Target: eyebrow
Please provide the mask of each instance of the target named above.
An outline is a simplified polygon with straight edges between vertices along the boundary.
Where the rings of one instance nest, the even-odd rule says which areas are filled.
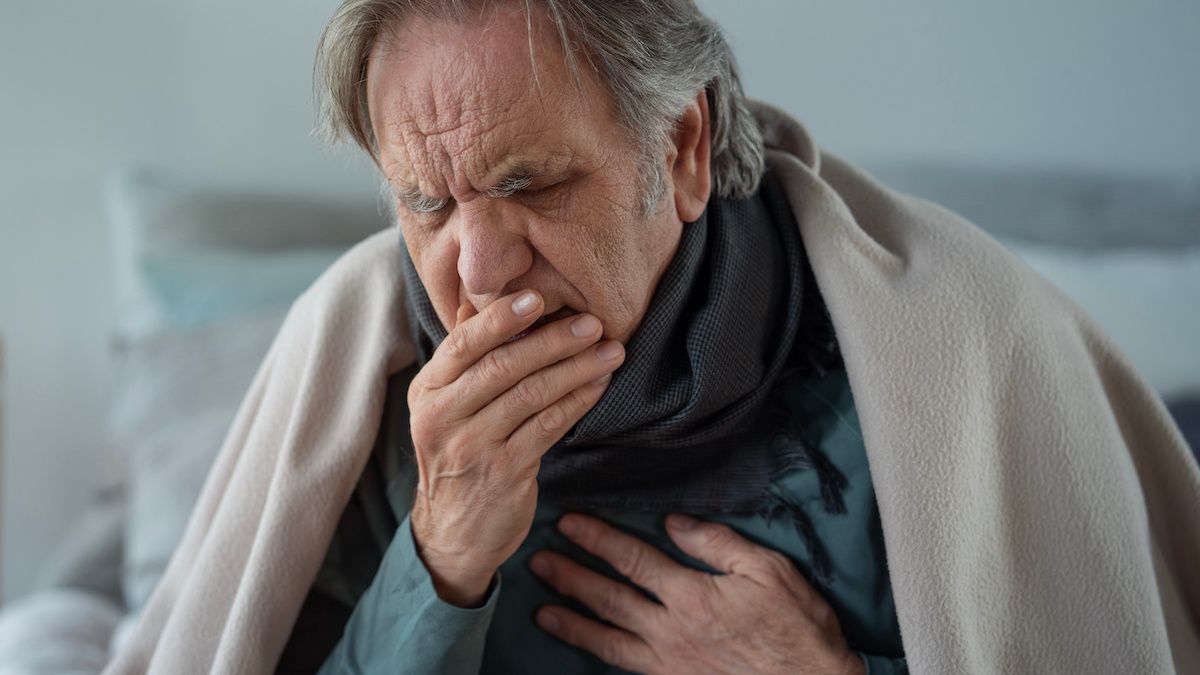
[[[491,187],[483,192],[485,196],[495,199],[505,198],[529,187],[535,179],[545,173],[545,169],[537,167],[528,163],[522,162],[515,164],[511,170]],[[413,211],[419,213],[430,213],[441,209],[450,201],[446,198],[432,197],[421,192],[419,188],[411,186],[403,186],[397,192],[397,196]]]
[[[444,207],[449,201],[445,198],[441,198],[431,197],[422,193],[418,188],[406,186],[397,191],[397,195],[408,207],[412,211],[418,213],[428,213],[437,211]]]
[[[539,173],[523,167],[519,167],[503,178],[484,193],[491,198],[502,198],[510,196],[516,192],[527,188]]]

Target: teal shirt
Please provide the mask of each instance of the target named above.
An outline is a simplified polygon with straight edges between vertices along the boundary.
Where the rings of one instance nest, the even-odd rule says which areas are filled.
[[[540,630],[532,619],[538,606],[562,603],[591,616],[583,605],[559,595],[528,571],[527,562],[535,551],[548,547],[610,577],[625,580],[605,563],[585,553],[558,532],[555,524],[564,511],[545,499],[539,500],[530,533],[517,552],[500,567],[480,608],[458,608],[439,599],[416,552],[408,519],[415,483],[415,465],[407,458],[405,394],[392,378],[386,416],[370,460],[343,517],[282,658],[278,672],[311,672],[322,662],[321,673],[624,673]],[[861,655],[870,674],[907,673],[887,569],[881,528],[862,438],[844,370],[833,371],[820,378],[794,379],[774,391],[811,444],[818,447],[848,482],[842,493],[845,513],[829,513],[824,507],[818,473],[804,468],[780,476],[770,487],[776,496],[802,508],[832,569],[829,587],[819,590],[835,611],[848,645]],[[807,545],[787,515],[779,517],[692,514],[707,520],[726,523],[753,542],[786,553],[809,580],[813,564]],[[605,510],[591,513],[659,548],[684,565],[714,572],[677,549],[664,531],[664,514]]]

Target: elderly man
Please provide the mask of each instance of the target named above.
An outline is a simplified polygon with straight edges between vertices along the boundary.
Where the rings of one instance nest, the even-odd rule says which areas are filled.
[[[339,77],[349,50],[366,52],[363,88],[352,102],[332,97],[333,123],[360,140],[381,168],[405,244],[409,316],[419,357],[388,389],[394,408],[297,627],[281,666],[296,669],[341,635],[324,671],[489,672],[595,672],[602,663],[641,672],[862,672],[867,657],[877,673],[904,668],[871,483],[847,383],[785,197],[763,174],[762,143],[717,30],[686,3],[659,3],[649,15],[591,2],[594,25],[565,26],[586,4],[535,10],[520,2],[481,8],[404,8],[405,2],[345,4],[326,37],[327,68]],[[615,100],[593,67],[606,62],[636,99]],[[597,40],[611,30],[610,55],[578,51],[563,39]],[[371,40],[359,38],[363,21],[383,13]],[[618,65],[635,49],[645,50],[644,64]],[[667,511],[688,511],[724,525],[703,524]],[[799,569],[824,582],[827,602]],[[705,45],[704,49],[674,52],[676,42]],[[678,24],[679,35],[661,35],[663,24]]]
[[[402,244],[373,237],[338,263],[294,308],[245,403],[177,555],[117,671],[444,672],[854,673],[919,672],[1168,672],[1199,660],[1200,529],[1200,474],[1159,402],[1079,310],[969,224],[935,206],[892,193],[814,145],[796,121],[743,99],[726,42],[690,0],[594,1],[346,0],[322,39],[317,81],[330,130],[369,151],[384,177]]]

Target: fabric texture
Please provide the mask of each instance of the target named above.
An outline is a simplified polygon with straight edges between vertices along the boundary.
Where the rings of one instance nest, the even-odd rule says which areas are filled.
[[[115,382],[112,400],[112,436],[128,467],[127,504],[124,514],[120,585],[124,605],[131,613],[141,610],[158,584],[194,510],[208,472],[238,410],[239,398],[247,392],[256,368],[283,322],[284,308],[249,316],[234,316],[203,327],[164,330],[147,337],[122,339],[115,348]]]
[[[1200,472],[1161,401],[1077,305],[971,224],[939,206],[894,192],[831,154],[821,152],[800,125],[776,109],[756,105],[770,166],[780,179],[835,327],[859,414],[877,497],[901,633],[909,666],[914,672],[1194,672],[1200,665],[1200,519]],[[366,239],[339,260],[293,305],[226,438],[181,543],[126,649],[106,670],[112,673],[269,672],[276,661],[378,431],[387,377],[415,361],[404,312],[403,274],[392,230]]]
[[[729,453],[726,438],[755,424],[770,390],[784,371],[800,328],[805,263],[799,236],[781,192],[768,176],[759,192],[744,200],[712,199],[699,220],[684,226],[679,246],[658,284],[647,313],[626,347],[627,358],[598,403],[544,456],[538,478],[539,490],[555,502],[579,509],[613,507],[664,512],[674,510],[701,513],[754,513],[763,506],[772,474],[781,468],[771,448],[754,444],[741,453]],[[401,244],[409,318],[421,367],[448,333],[434,310],[405,246]]]
[[[336,675],[357,669],[372,672],[454,675],[478,675],[483,659],[482,646],[499,597],[504,576],[497,571],[480,607],[464,608],[446,603],[438,597],[431,578],[420,561],[411,528],[410,518],[406,516],[402,520],[367,593],[386,598],[387,602],[365,603],[356,608],[351,621],[370,626],[370,631],[348,631],[320,670],[323,674]],[[387,639],[376,639],[385,634]]]
[[[404,373],[391,377],[381,432],[287,643],[278,673],[346,672],[419,673],[429,654],[443,655],[453,643],[456,658],[480,663],[480,675],[519,673],[523,675],[613,674],[624,672],[543,632],[532,621],[538,607],[552,602],[590,611],[535,577],[527,566],[536,550],[553,550],[598,573],[624,581],[611,567],[567,540],[555,527],[564,510],[540,493],[528,536],[497,572],[503,578],[486,638],[477,632],[479,614],[438,603],[423,604],[410,588],[378,583],[379,578],[411,578],[428,576],[404,530],[417,480],[407,422],[407,378]],[[827,509],[823,495],[828,483],[814,467],[797,467],[774,478],[769,491],[781,501],[799,506],[798,511],[740,516],[696,513],[699,518],[727,525],[751,541],[787,556],[805,578],[815,579],[823,565],[833,581],[820,591],[835,613],[849,647],[861,654],[877,674],[907,672],[885,559],[885,549],[865,449],[845,370],[836,369],[820,374],[784,378],[772,392],[768,404],[803,424],[797,430],[778,425],[730,441],[729,452],[739,454],[756,444],[770,444],[783,454],[814,446],[847,480],[841,510]],[[590,512],[686,565],[712,574],[715,570],[679,550],[666,533],[663,513],[610,508]],[[423,610],[446,629],[434,633],[421,623]]]

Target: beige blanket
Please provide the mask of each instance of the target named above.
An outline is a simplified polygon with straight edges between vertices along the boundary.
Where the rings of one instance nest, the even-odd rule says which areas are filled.
[[[895,193],[815,146],[801,126],[777,110],[757,107],[769,149],[769,165],[783,176],[802,236],[839,335],[861,420],[880,511],[896,607],[909,666],[915,673],[1200,673],[1200,474],[1163,406],[1110,342],[1074,304],[973,226],[941,207]],[[258,673],[272,670],[379,429],[386,377],[410,363],[396,231],[384,231],[356,246],[295,303],[240,409],[181,543],[126,652],[111,664],[110,673]]]

